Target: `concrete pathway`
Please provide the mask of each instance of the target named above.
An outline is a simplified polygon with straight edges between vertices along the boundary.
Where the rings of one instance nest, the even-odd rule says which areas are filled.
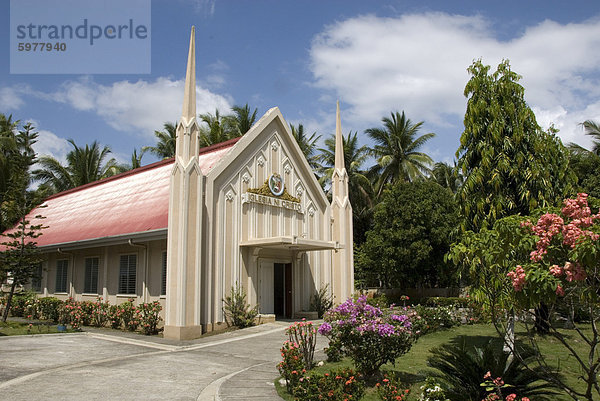
[[[290,322],[278,322],[206,337],[192,341],[180,342],[100,329],[84,333],[66,334],[0,337],[0,398],[8,400],[153,400],[279,400],[273,382],[278,376],[276,365],[281,359],[279,350],[286,337],[284,331]],[[316,349],[323,349],[327,340],[320,336]]]

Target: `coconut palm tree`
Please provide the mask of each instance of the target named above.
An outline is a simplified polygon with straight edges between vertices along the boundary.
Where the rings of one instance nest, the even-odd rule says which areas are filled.
[[[39,168],[32,172],[34,180],[39,181],[41,185],[48,188],[50,192],[59,192],[105,178],[111,176],[120,172],[118,164],[114,158],[105,161],[111,151],[108,146],[101,147],[95,140],[91,145],[86,144],[85,147],[80,147],[71,139],[67,140],[74,148],[66,155],[67,165],[62,165],[56,158],[49,156],[41,156],[38,161]]]
[[[162,159],[171,158],[175,156],[176,146],[176,135],[177,123],[164,123],[162,131],[155,130],[154,134],[157,139],[157,144],[154,146],[146,146],[142,147],[142,152],[148,151],[153,154]],[[140,154],[140,160],[142,154]]]
[[[238,137],[243,135],[250,130],[250,128],[255,124],[257,113],[257,107],[251,114],[249,104],[247,102],[243,107],[235,106],[232,108],[233,114],[223,117],[224,123],[226,126],[226,130],[230,137]]]
[[[391,113],[391,118],[384,117],[382,120],[384,128],[368,128],[365,132],[376,142],[371,154],[377,159],[377,163],[371,170],[372,177],[378,177],[376,184],[377,195],[380,195],[385,184],[399,181],[412,181],[422,177],[427,173],[431,172],[430,167],[433,161],[429,155],[418,151],[424,144],[436,135],[433,132],[418,136],[418,132],[424,122],[419,122],[415,124],[402,113]]]
[[[215,114],[208,113],[198,115],[206,125],[200,127],[200,147],[206,147],[214,144],[223,142],[237,136],[232,134],[229,130],[229,124],[226,118],[221,115],[218,109],[215,109]]]
[[[456,161],[453,167],[446,163],[442,162],[437,162],[432,170],[431,179],[438,183],[443,187],[448,188],[455,194],[462,184],[463,180],[462,175],[456,166]]]
[[[600,124],[591,120],[587,120],[581,124],[584,128],[586,135],[593,136],[593,143],[592,152],[600,156]]]
[[[134,149],[131,155],[131,163],[129,164],[121,164],[117,166],[118,173],[120,173],[132,170],[138,168],[142,166],[141,162],[142,158],[146,151],[147,146],[141,149],[141,150],[138,155],[138,150]]]
[[[313,132],[309,137],[304,130],[303,124],[299,124],[295,126],[291,124],[290,125],[291,132],[308,162],[312,169],[317,169],[319,165],[315,153],[317,142],[321,137],[321,135],[317,135],[317,132]]]
[[[142,148],[138,156],[137,149],[134,149],[131,156],[131,169],[135,169],[141,167],[142,165],[141,161],[144,154],[145,154],[145,150]]]

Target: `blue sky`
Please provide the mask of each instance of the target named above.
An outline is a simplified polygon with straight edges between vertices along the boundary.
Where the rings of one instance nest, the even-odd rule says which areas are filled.
[[[577,124],[589,118],[600,122],[600,2],[596,1],[362,1],[188,0],[152,0],[152,44],[151,73],[119,75],[22,75],[9,73],[9,0],[0,0],[0,22],[5,32],[0,37],[0,92],[0,111],[22,120],[33,120],[40,134],[37,152],[62,159],[71,147],[65,140],[71,138],[81,145],[96,140],[111,147],[116,158],[126,162],[134,148],[154,144],[153,131],[167,121],[175,122],[180,114],[190,26],[196,26],[198,112],[227,112],[231,106],[248,103],[262,114],[277,105],[289,123],[300,123],[326,137],[334,131],[336,98],[341,102],[343,132],[358,131],[363,143],[368,144],[364,129],[379,126],[382,117],[403,109],[412,121],[425,121],[421,131],[437,133],[424,149],[437,161],[451,162],[459,143],[466,101],[463,95],[469,63],[478,58],[494,67],[504,58],[510,59],[513,69],[522,75],[526,99],[543,127],[555,124],[563,141],[591,144]],[[144,164],[156,160],[146,154]]]

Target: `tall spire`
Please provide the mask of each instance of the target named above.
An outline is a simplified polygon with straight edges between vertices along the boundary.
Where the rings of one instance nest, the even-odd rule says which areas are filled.
[[[343,144],[341,122],[339,101],[337,101],[336,118],[336,136],[335,141],[336,139],[335,148],[335,168],[340,172],[345,169],[344,156],[344,149]]]
[[[195,67],[195,27],[192,25],[191,31],[189,49],[187,66],[185,86],[182,116],[186,124],[190,122],[192,118],[196,116],[196,90]]]

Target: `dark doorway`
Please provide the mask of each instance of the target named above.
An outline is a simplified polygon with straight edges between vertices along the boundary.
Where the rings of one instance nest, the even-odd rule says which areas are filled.
[[[287,318],[291,318],[293,313],[292,286],[292,264],[274,263],[274,310],[276,317]]]

